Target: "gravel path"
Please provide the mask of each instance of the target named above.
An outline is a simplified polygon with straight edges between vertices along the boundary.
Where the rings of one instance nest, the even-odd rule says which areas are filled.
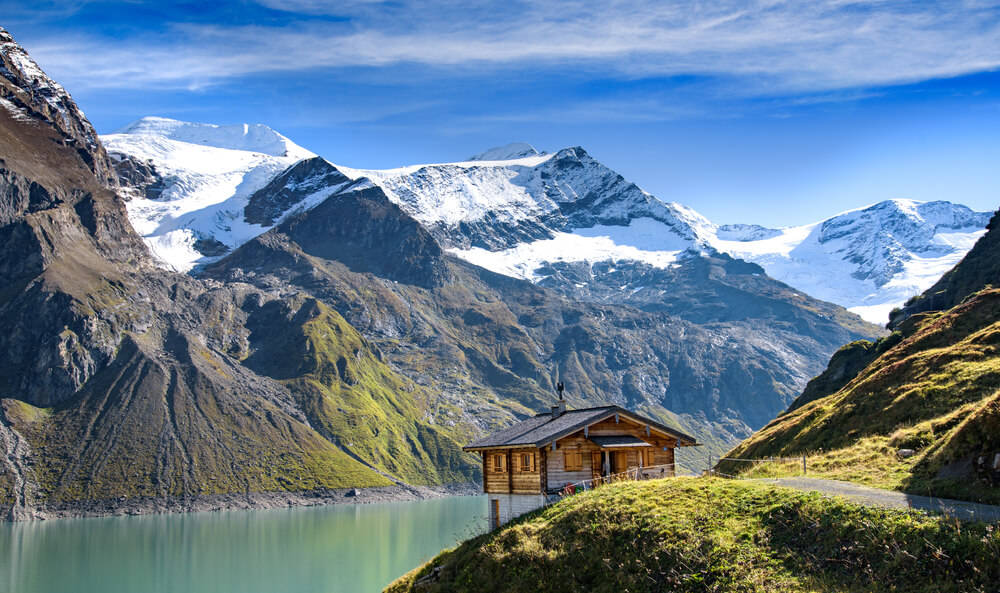
[[[917,509],[938,512],[965,520],[1000,521],[1000,506],[990,505],[917,495],[868,487],[841,481],[816,478],[796,477],[787,478],[762,479],[758,480],[805,491],[816,491],[823,494],[839,496],[867,505],[893,509]]]

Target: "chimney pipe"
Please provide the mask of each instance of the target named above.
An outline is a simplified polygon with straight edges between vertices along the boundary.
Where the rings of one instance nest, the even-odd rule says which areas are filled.
[[[558,382],[556,387],[559,394],[559,399],[556,405],[551,407],[551,412],[553,419],[557,418],[563,414],[566,410],[566,406],[565,402],[563,398],[564,384],[560,381]]]

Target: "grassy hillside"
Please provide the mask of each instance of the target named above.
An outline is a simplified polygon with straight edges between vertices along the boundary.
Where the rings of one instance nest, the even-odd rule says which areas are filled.
[[[618,484],[583,493],[485,535],[470,540],[399,579],[386,590],[390,593],[419,592],[636,592],[705,592],[714,591],[795,592],[838,591],[960,592],[994,591],[1000,575],[996,557],[1000,550],[1000,533],[984,524],[958,524],[942,518],[913,513],[868,508],[757,483],[704,479],[676,479]]]
[[[730,457],[752,458],[810,455],[811,473],[917,493],[1000,502],[1000,491],[973,478],[972,459],[1000,451],[1000,289],[984,289],[949,311],[916,314],[897,327],[896,342],[839,390],[781,415],[731,452]],[[745,472],[748,468],[738,462],[721,464],[720,470],[731,473]],[[899,449],[915,449],[915,456],[903,459],[898,454]]]
[[[280,380],[296,395],[311,424],[341,448],[383,472],[412,484],[433,484],[470,481],[478,468],[477,457],[461,452],[454,435],[447,433],[446,429],[425,421],[427,394],[424,389],[390,369],[372,347],[341,315],[315,299],[298,299],[272,303],[250,319],[252,347],[260,346],[243,363],[260,374]],[[262,335],[258,344],[253,338],[256,333]]]

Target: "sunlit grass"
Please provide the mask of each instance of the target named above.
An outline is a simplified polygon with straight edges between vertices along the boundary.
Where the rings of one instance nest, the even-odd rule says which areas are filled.
[[[400,579],[387,590],[393,593],[410,592],[621,591],[642,592],[665,591],[688,592],[716,591],[777,592],[848,591],[965,592],[988,591],[1000,580],[1000,568],[995,559],[1000,550],[1000,535],[984,524],[963,524],[919,513],[876,509],[759,483],[708,478],[678,478],[608,485],[573,497],[527,516],[492,533],[467,541]]]

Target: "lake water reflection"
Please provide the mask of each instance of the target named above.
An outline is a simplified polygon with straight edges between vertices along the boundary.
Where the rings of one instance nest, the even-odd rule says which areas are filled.
[[[0,525],[0,591],[15,593],[224,593],[365,593],[378,591],[399,576],[461,540],[486,530],[486,497],[445,497],[424,501],[267,510],[60,520]]]

